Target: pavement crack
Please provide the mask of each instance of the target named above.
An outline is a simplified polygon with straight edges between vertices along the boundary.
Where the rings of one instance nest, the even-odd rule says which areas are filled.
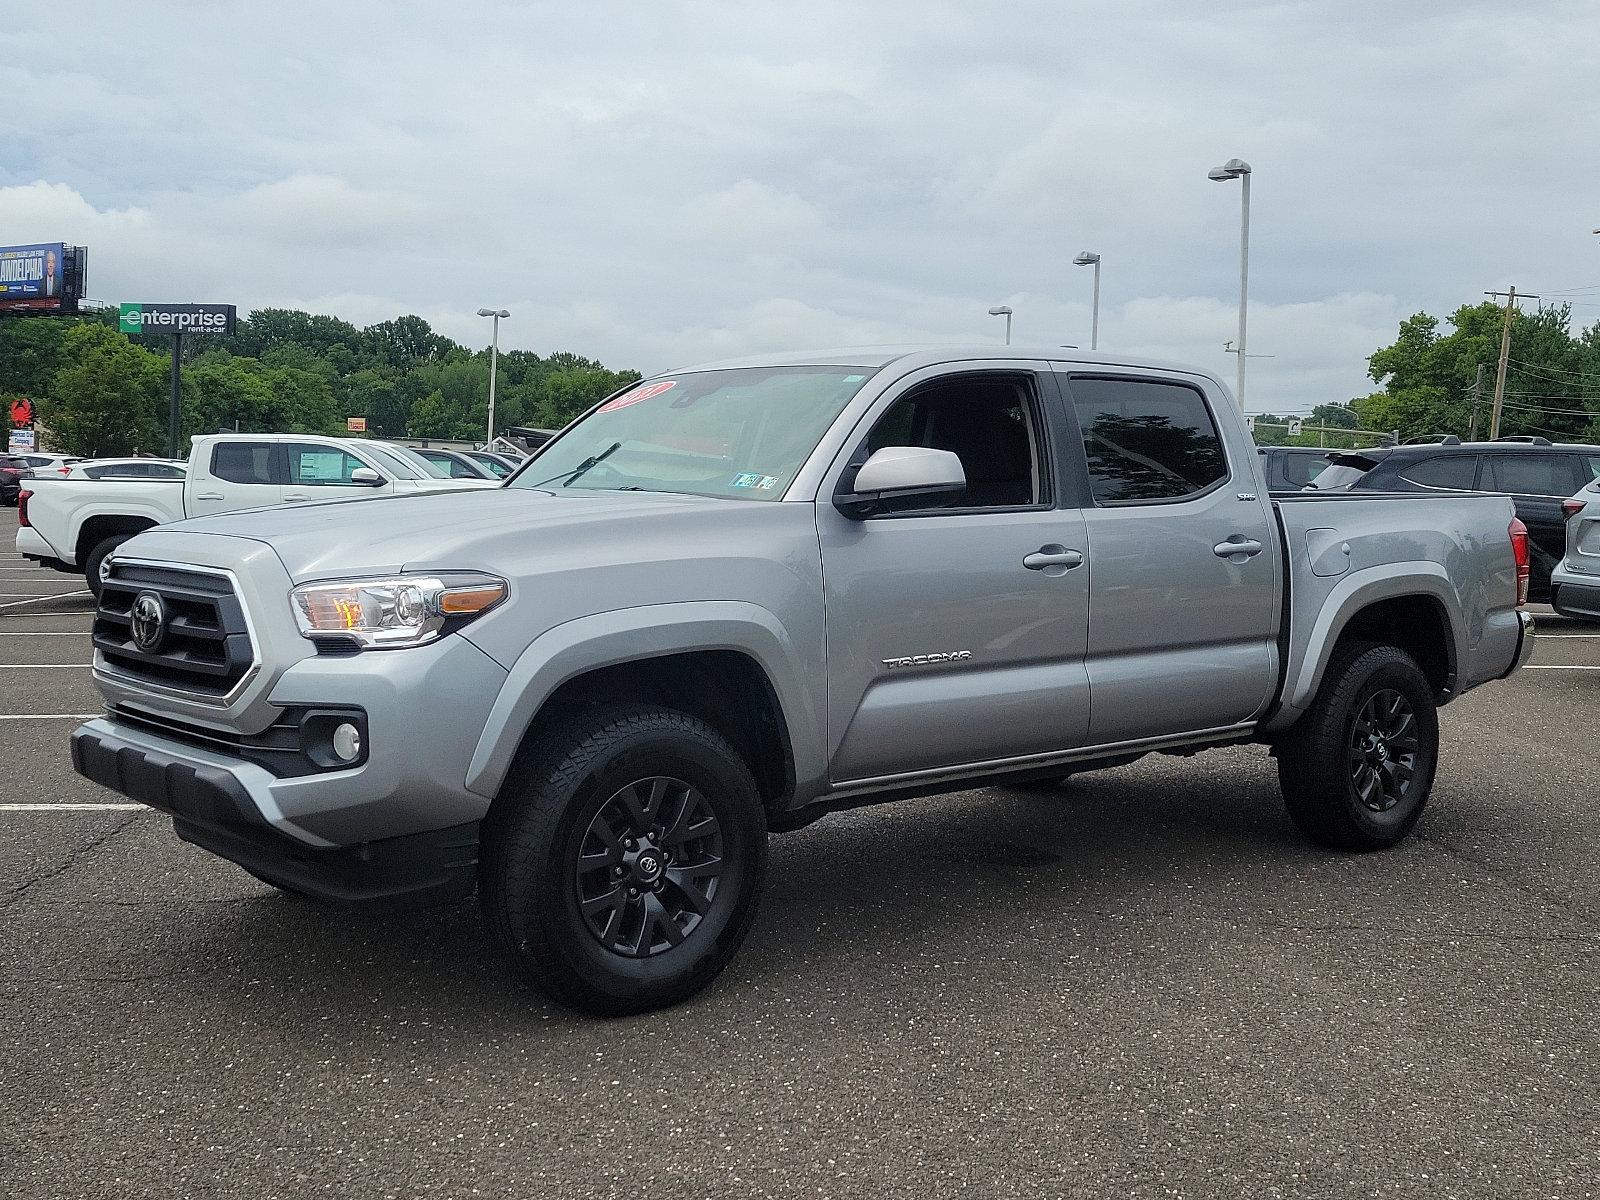
[[[116,824],[108,831],[70,852],[66,859],[53,868],[39,873],[6,890],[0,897],[0,912],[13,907],[34,887],[59,877],[92,853],[105,845],[142,816],[144,812],[134,812]]]

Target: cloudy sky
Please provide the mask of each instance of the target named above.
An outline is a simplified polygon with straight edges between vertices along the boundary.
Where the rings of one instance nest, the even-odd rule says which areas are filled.
[[[1089,343],[1090,270],[1069,265],[1083,247],[1104,255],[1101,345],[1196,363],[1233,378],[1239,185],[1208,182],[1207,169],[1236,154],[1253,163],[1250,350],[1250,410],[1293,409],[1365,392],[1364,360],[1414,310],[1446,311],[1506,284],[1575,300],[1582,324],[1600,317],[1600,5],[1587,0],[1225,2],[795,3],[479,3],[116,3],[8,0],[0,43],[8,78],[0,119],[0,244],[60,240],[90,245],[90,294],[102,298],[299,306],[365,323],[412,311],[463,342],[485,340],[479,305],[511,308],[502,342],[542,352],[565,348],[643,371],[768,349],[999,337],[989,305],[1013,305],[1018,344]]]

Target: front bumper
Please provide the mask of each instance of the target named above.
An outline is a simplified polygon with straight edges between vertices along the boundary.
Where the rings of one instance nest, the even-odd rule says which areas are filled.
[[[264,818],[241,771],[119,735],[111,721],[97,719],[72,734],[73,767],[85,777],[172,816],[177,836],[235,863],[277,885],[323,899],[378,906],[406,906],[446,902],[469,896],[476,886],[478,822],[347,846],[311,846],[282,832]]]

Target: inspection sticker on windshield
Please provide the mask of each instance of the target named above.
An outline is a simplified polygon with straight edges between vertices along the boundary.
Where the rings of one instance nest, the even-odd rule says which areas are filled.
[[[633,405],[661,394],[673,388],[677,382],[673,380],[666,380],[643,386],[623,394],[602,405],[597,411],[601,413],[616,411]]]
[[[778,477],[764,475],[754,472],[744,472],[736,475],[732,482],[732,487],[762,490],[770,490],[778,484]]]

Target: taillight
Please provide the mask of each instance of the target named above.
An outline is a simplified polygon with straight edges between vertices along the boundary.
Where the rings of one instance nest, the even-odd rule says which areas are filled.
[[[21,489],[18,494],[18,522],[20,527],[32,527],[28,514],[28,502],[33,494],[31,490]]]
[[[1529,590],[1530,566],[1529,540],[1527,526],[1519,519],[1513,516],[1508,529],[1516,567],[1516,605],[1520,607],[1526,604]]]
[[[1565,518],[1569,518],[1582,511],[1586,505],[1586,501],[1575,498],[1570,498],[1563,501],[1562,506],[1562,510]]]

